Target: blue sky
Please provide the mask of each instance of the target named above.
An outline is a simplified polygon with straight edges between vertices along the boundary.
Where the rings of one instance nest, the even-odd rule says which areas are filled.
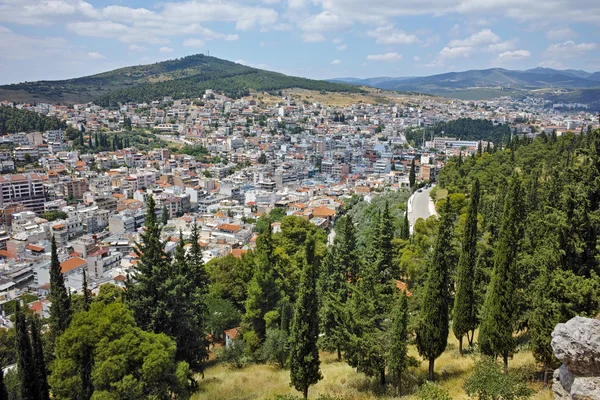
[[[0,0],[0,84],[45,79],[61,79],[88,75],[124,66],[148,63],[199,53],[203,53],[257,67],[310,78],[397,76],[421,76],[453,71],[498,67],[524,69],[540,66],[600,71],[600,0],[404,0],[167,0],[159,2],[107,0],[89,2],[74,0]]]

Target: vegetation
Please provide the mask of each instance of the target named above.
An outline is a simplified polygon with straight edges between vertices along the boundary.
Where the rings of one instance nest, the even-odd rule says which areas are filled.
[[[0,134],[37,131],[41,132],[49,130],[65,129],[66,125],[65,122],[53,117],[46,117],[39,113],[33,111],[25,110],[7,106],[0,106]]]
[[[510,129],[508,125],[504,124],[494,124],[492,121],[485,119],[459,118],[459,119],[437,124],[433,129],[435,136],[441,136],[454,137],[461,140],[472,140],[477,141],[482,140],[487,141],[491,141],[495,143],[500,143],[508,141],[510,137]]]
[[[217,90],[228,96],[237,98],[249,94],[250,90],[275,93],[282,89],[297,88],[331,92],[341,92],[362,93],[362,89],[351,85],[293,77],[273,72],[261,70],[213,57],[199,54],[147,65],[127,67],[91,76],[60,81],[50,81],[28,82],[11,85],[0,86],[4,98],[22,97],[40,101],[63,102],[84,102],[93,100],[103,106],[115,106],[120,103],[129,102],[148,102],[166,97],[179,98],[187,98],[202,97],[207,89]]]

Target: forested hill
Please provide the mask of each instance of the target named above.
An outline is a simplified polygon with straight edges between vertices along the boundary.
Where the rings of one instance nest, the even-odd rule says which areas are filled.
[[[499,143],[506,142],[510,137],[510,129],[508,125],[504,124],[494,124],[492,121],[480,119],[461,118],[456,120],[440,123],[434,127],[435,136],[442,136],[453,137],[462,140],[480,140],[491,141],[495,143]]]
[[[213,57],[200,54],[153,64],[127,67],[95,75],[80,78],[58,81],[39,81],[0,86],[0,100],[61,103],[72,103],[92,101],[105,105],[128,101],[151,101],[168,96],[176,98],[201,96],[206,89],[212,89],[232,97],[242,96],[250,90],[265,91],[276,91],[288,88],[297,88],[341,92],[362,92],[360,88],[353,85],[292,77],[277,73],[258,69]]]
[[[65,122],[53,117],[47,117],[35,112],[4,106],[0,106],[0,134],[23,132],[42,131],[67,128]]]
[[[527,328],[531,349],[538,360],[548,366],[556,364],[550,346],[550,334],[557,323],[566,321],[576,315],[595,317],[600,310],[600,230],[600,130],[580,134],[568,133],[561,136],[540,134],[536,139],[519,139],[493,153],[449,162],[439,175],[439,187],[448,190],[451,201],[473,192],[471,188],[476,179],[481,185],[477,254],[478,260],[473,276],[490,277],[486,300],[479,305],[483,310],[482,330],[486,313],[497,319],[508,328],[494,327],[505,332],[496,334],[509,339],[505,348],[509,353],[515,349],[512,334]]]

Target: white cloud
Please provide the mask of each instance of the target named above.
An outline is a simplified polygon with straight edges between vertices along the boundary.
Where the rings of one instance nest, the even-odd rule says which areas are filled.
[[[95,60],[104,59],[107,58],[103,55],[97,52],[88,52],[87,54],[89,58]]]
[[[597,48],[597,43],[583,43],[577,44],[572,41],[567,41],[563,43],[553,44],[549,46],[544,55],[549,58],[557,58],[568,59],[569,57],[573,57],[580,56],[589,51],[593,50]]]
[[[324,11],[318,14],[312,15],[298,23],[300,29],[306,32],[320,33],[324,32],[339,31],[348,28],[352,23],[347,20],[341,18],[336,14],[326,11]]]
[[[304,42],[311,43],[322,42],[326,40],[326,38],[320,33],[310,33],[306,32],[302,34],[302,38]]]
[[[366,59],[369,61],[398,61],[402,60],[402,56],[400,54],[393,52],[387,52],[389,53],[380,54],[368,55]]]
[[[376,43],[383,44],[391,44],[406,45],[418,43],[419,41],[418,37],[413,34],[409,34],[399,30],[397,30],[391,25],[387,25],[378,27],[373,30],[366,31],[368,36],[376,38]]]
[[[454,37],[460,35],[461,27],[459,24],[456,24],[450,29],[449,34],[449,35]]]
[[[145,47],[133,44],[128,47],[128,48],[130,51],[137,52],[142,52],[147,50],[147,48]]]
[[[565,28],[556,28],[549,31],[548,31],[546,35],[548,39],[553,40],[562,40],[571,39],[577,37],[577,35],[574,31],[567,27]]]
[[[161,47],[160,49],[159,47],[159,52],[164,53],[168,53],[173,52],[173,49],[168,47]]]
[[[332,41],[333,44],[341,44],[343,41],[343,39],[341,38],[334,38]]]
[[[442,59],[448,59],[461,57],[468,58],[472,53],[472,47],[464,46],[459,47],[444,47],[439,53],[439,57]]]
[[[199,39],[185,39],[183,42],[183,46],[188,47],[192,47],[199,48],[204,46],[205,44],[205,42],[203,40]]]
[[[418,62],[422,59],[418,56],[414,56],[413,59],[415,62]]]
[[[336,49],[342,51],[346,49],[347,47],[347,45],[345,44],[344,44],[337,46]]]
[[[500,37],[493,32],[489,29],[484,29],[464,39],[457,39],[453,40],[448,43],[448,47],[472,47],[489,44],[496,43],[500,41]]]
[[[341,61],[338,59],[331,61],[332,66],[333,65],[337,65],[341,64]]]
[[[516,46],[516,40],[508,40],[510,41],[506,41],[498,43],[491,44],[487,46],[486,50],[490,52],[496,53],[500,53],[507,52],[510,50],[514,49]]]
[[[527,50],[519,49],[521,50],[507,51],[502,53],[498,55],[497,60],[499,62],[508,62],[522,60],[530,57],[531,56],[531,52]]]

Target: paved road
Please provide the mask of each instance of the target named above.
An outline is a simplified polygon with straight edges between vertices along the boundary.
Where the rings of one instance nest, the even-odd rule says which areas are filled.
[[[417,219],[420,218],[426,219],[433,214],[435,214],[435,209],[432,201],[429,196],[431,188],[427,189],[423,189],[421,192],[416,191],[409,201],[409,214],[408,214],[411,231],[412,232],[413,227]]]

